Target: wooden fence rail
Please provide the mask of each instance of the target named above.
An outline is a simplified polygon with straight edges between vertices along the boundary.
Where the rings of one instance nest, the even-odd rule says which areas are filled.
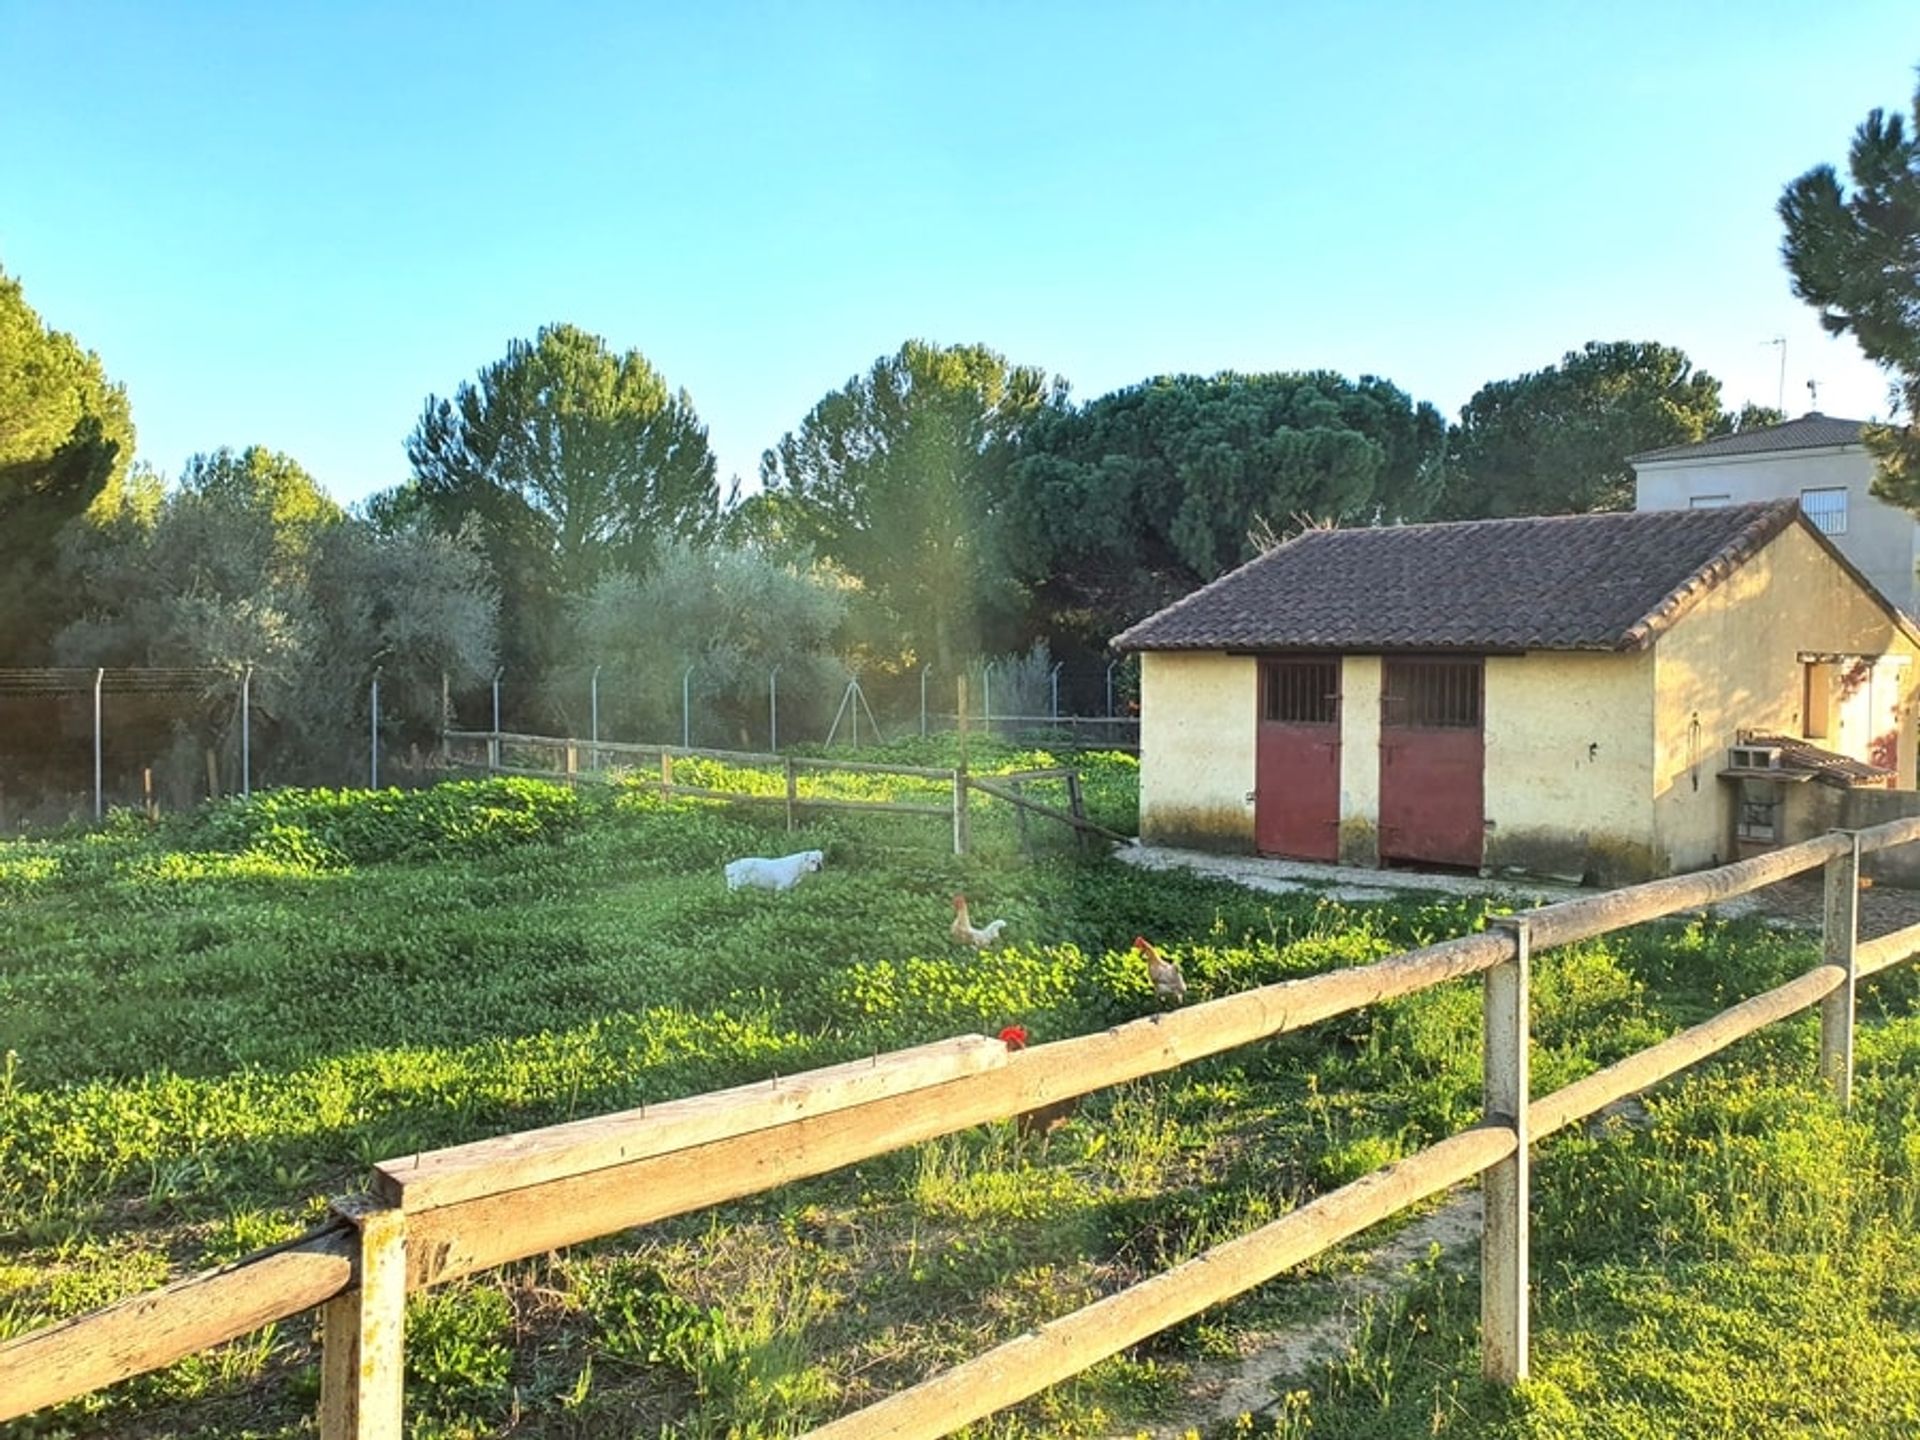
[[[0,1422],[163,1367],[180,1359],[312,1309],[353,1287],[358,1250],[349,1226],[338,1223],[219,1268],[189,1276],[159,1289],[0,1343]]]
[[[1155,1073],[1459,978],[1486,973],[1486,1116],[1482,1123],[1325,1195],[1277,1220],[815,1431],[816,1440],[943,1436],[1271,1277],[1423,1198],[1479,1174],[1490,1192],[1483,1242],[1483,1365],[1490,1377],[1510,1384],[1526,1375],[1528,1149],[1531,1143],[1683,1070],[1769,1023],[1821,1004],[1823,1073],[1842,1104],[1850,1091],[1854,982],[1920,954],[1920,924],[1862,943],[1855,934],[1860,856],[1920,838],[1920,818],[1818,839],[1717,869],[1543,907],[1497,927],[1360,966],[1266,986],[1019,1052],[976,1035],[667,1104],[381,1162],[368,1198],[338,1205],[339,1223],[277,1249],[0,1344],[0,1421],[72,1398],[313,1308],[322,1308],[322,1440],[399,1434],[404,1295],[512,1260],[738,1198],[992,1120]],[[1820,866],[1825,872],[1823,961],[1805,974],[1541,1098],[1526,1088],[1527,973],[1530,954],[1751,891]]]
[[[943,818],[952,822],[955,854],[966,854],[971,844],[966,794],[972,790],[1014,807],[1024,850],[1029,813],[1067,826],[1084,844],[1089,837],[1129,845],[1133,840],[1087,818],[1079,772],[1067,766],[999,773],[989,778],[972,775],[967,770],[694,747],[585,740],[504,732],[447,730],[442,733],[443,749],[452,763],[508,775],[570,783],[579,779],[581,757],[586,756],[588,773],[599,772],[604,755],[625,756],[658,766],[658,778],[636,776],[636,783],[673,795],[753,805],[783,805],[792,830],[799,811],[808,809],[884,813]],[[885,775],[942,782],[948,791],[942,803],[869,800],[799,793],[795,776],[800,770]],[[785,776],[784,794],[765,794],[688,784],[675,780],[675,759],[711,759],[743,767],[781,768]],[[1064,782],[1069,802],[1064,810],[1025,794],[1025,785],[1049,781]],[[507,747],[550,752],[560,758],[556,766],[535,766],[507,762]],[[483,745],[484,759],[468,761],[453,757],[454,744]]]

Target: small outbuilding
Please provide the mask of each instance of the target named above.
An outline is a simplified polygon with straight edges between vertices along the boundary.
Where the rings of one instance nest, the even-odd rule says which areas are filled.
[[[1844,809],[1785,803],[1801,773],[1849,788],[1914,790],[1918,630],[1790,501],[1718,507],[1305,532],[1132,627],[1113,645],[1142,655],[1141,838],[1160,843],[1370,866],[1412,864],[1623,883],[1722,862],[1758,844],[1793,841],[1791,816],[1839,824]]]

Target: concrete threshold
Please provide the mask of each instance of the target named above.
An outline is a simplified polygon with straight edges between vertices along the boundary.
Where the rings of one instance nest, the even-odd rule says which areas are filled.
[[[1379,901],[1410,894],[1439,894],[1475,897],[1495,896],[1542,903],[1595,893],[1576,886],[1524,878],[1506,878],[1341,866],[1255,856],[1227,855],[1167,847],[1136,845],[1114,849],[1116,859],[1149,870],[1185,869],[1199,875],[1231,881],[1251,889],[1278,894],[1314,892],[1339,901]]]

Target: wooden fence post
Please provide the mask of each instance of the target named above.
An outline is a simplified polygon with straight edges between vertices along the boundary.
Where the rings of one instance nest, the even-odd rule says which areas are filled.
[[[577,745],[569,740],[564,747],[564,768],[565,782],[570,786],[577,784],[578,774],[578,752]]]
[[[786,828],[790,833],[797,827],[797,774],[794,759],[789,756],[784,758],[785,784],[785,804]]]
[[[1086,813],[1080,777],[1077,771],[1070,771],[1066,777],[1070,812],[1083,826],[1086,819]],[[1085,829],[1076,825],[1075,834],[1078,849],[1084,853],[1087,847],[1088,836]]]
[[[1023,806],[1016,804],[1015,811],[1018,837],[1021,853],[1024,858],[1031,860],[1032,852],[1027,809]],[[1016,779],[1011,784],[1017,797],[1025,798],[1025,782]]]
[[[1849,851],[1824,863],[1823,961],[1841,966],[1845,973],[1843,984],[1823,999],[1821,1007],[1820,1070],[1842,1108],[1850,1106],[1854,1063],[1854,1035],[1860,844],[1857,832],[1848,832],[1851,842]]]
[[[1489,1168],[1483,1175],[1482,1296],[1482,1372],[1487,1381],[1509,1386],[1528,1378],[1529,1204],[1529,1004],[1530,924],[1525,918],[1507,917],[1494,922],[1514,935],[1515,957],[1487,971],[1483,995],[1483,1109],[1487,1122],[1512,1127],[1517,1144],[1513,1155]]]
[[[407,1277],[404,1212],[358,1197],[334,1202],[334,1210],[355,1225],[359,1242],[358,1285],[321,1307],[322,1352],[319,1440],[400,1440],[404,1432],[404,1330]]]
[[[664,793],[671,794],[673,783],[673,768],[672,753],[670,749],[662,746],[660,762],[660,778]]]
[[[962,856],[968,853],[970,846],[970,820],[968,808],[968,786],[967,771],[964,762],[953,771],[953,842],[955,855]]]

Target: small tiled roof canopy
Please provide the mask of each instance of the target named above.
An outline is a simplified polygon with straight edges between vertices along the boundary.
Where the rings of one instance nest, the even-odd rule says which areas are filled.
[[[1135,625],[1112,642],[1117,650],[1525,651],[1642,649],[1704,594],[1797,519],[1795,500],[1691,510],[1649,511],[1308,531]]]
[[[1809,778],[1836,788],[1879,787],[1894,779],[1897,773],[1894,769],[1849,757],[1813,744],[1801,737],[1763,732],[1743,732],[1739,735],[1741,745],[1777,750],[1779,754],[1779,771],[1761,769],[1729,770],[1721,773],[1742,778],[1767,778],[1783,772],[1795,778]]]

